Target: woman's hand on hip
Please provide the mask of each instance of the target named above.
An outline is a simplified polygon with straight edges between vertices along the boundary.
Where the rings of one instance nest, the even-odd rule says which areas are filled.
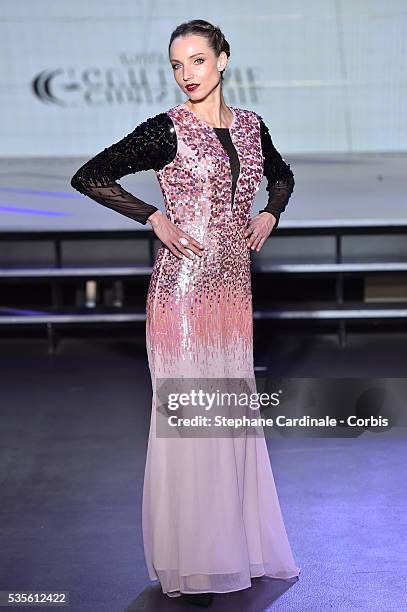
[[[201,256],[203,253],[204,246],[191,236],[179,228],[165,215],[159,210],[157,210],[148,217],[147,221],[152,227],[154,232],[164,245],[176,256],[180,259],[184,255],[191,259],[195,259],[193,253]],[[180,237],[189,242],[186,246],[179,242]]]
[[[276,217],[271,213],[265,211],[260,213],[250,221],[250,223],[245,232],[244,237],[248,239],[247,246],[253,250],[259,251],[270,234],[277,221]]]

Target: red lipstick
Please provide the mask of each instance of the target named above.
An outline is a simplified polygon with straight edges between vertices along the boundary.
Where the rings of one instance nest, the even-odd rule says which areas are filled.
[[[199,87],[199,84],[190,84],[186,86],[186,89],[189,91],[193,91]]]

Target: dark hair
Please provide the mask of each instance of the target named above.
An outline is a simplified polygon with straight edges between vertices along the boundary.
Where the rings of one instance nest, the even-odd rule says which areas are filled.
[[[230,47],[228,42],[219,27],[214,25],[209,22],[204,20],[196,19],[181,24],[172,32],[169,43],[168,52],[170,52],[170,48],[173,40],[179,36],[184,36],[190,34],[195,34],[204,36],[207,40],[209,45],[214,51],[217,57],[218,57],[223,50],[229,59],[230,53]],[[221,79],[223,82],[224,74],[223,76],[224,69],[221,72]]]

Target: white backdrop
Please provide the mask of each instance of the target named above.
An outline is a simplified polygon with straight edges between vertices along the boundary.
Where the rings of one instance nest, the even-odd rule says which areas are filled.
[[[208,19],[222,28],[231,46],[231,56],[225,75],[224,93],[227,104],[255,110],[263,116],[279,149],[285,153],[407,151],[407,103],[406,88],[407,4],[405,0],[261,0],[250,2],[239,0],[207,0],[194,8],[189,0],[68,0],[1,0],[0,43],[1,81],[1,127],[0,156],[90,156],[129,133],[140,122],[185,100],[174,80],[167,52],[169,36],[178,23],[196,18]]]

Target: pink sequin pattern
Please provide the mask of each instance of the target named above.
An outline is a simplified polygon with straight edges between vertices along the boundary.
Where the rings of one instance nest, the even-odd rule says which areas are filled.
[[[177,376],[191,372],[193,376],[252,375],[252,343],[253,331],[250,265],[250,250],[247,246],[244,232],[250,220],[250,212],[253,200],[263,176],[264,160],[261,147],[259,116],[253,111],[231,107],[235,117],[229,131],[239,157],[240,171],[233,203],[230,162],[227,154],[213,129],[201,120],[184,103],[167,110],[174,123],[178,142],[178,149],[174,160],[156,173],[163,195],[167,217],[177,226],[204,245],[204,255],[191,260],[184,256],[180,259],[162,244],[158,249],[148,291],[146,307],[147,320],[146,324],[147,346],[150,368],[155,376]],[[233,357],[238,357],[240,369],[232,368]]]

